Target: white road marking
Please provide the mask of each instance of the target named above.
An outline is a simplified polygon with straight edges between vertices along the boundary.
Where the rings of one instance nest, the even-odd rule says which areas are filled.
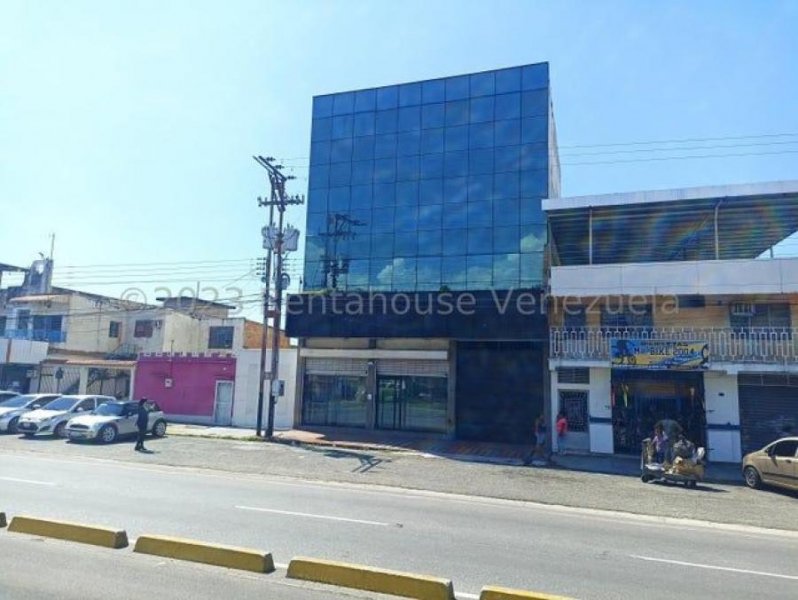
[[[287,515],[321,519],[362,524],[381,526],[391,526],[391,523],[380,522],[339,517],[333,516],[280,510],[256,507],[240,506],[235,506],[236,509]]]
[[[24,483],[36,485],[55,486],[55,482],[50,482],[34,480],[23,479],[11,477],[0,477],[0,480],[18,483]]]
[[[463,592],[456,592],[455,595],[458,600],[462,599],[467,600],[479,600],[480,596],[479,594],[475,594]]]
[[[744,569],[697,563],[651,557],[636,555],[630,555],[630,557],[646,561],[657,562],[704,569],[723,571],[784,579],[798,581],[798,576]]]

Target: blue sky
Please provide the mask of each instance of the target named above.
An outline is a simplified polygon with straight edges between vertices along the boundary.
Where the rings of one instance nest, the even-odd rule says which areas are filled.
[[[0,262],[25,265],[49,247],[49,233],[56,232],[57,283],[114,294],[135,286],[151,297],[157,284],[177,292],[182,284],[219,287],[219,297],[238,295],[223,289],[231,281],[247,295],[258,291],[249,260],[259,255],[263,211],[254,198],[267,192],[265,174],[250,157],[254,153],[287,158],[297,178],[288,191],[305,193],[312,95],[549,60],[563,171],[563,195],[798,178],[798,134],[798,118],[798,35],[798,1],[728,2],[466,1],[136,2],[2,1],[0,12]],[[679,144],[606,147],[614,143],[734,137],[738,139]],[[619,162],[647,157],[729,154],[758,155],[686,160]],[[288,219],[302,228],[303,213],[295,210]],[[195,265],[143,267],[140,263],[186,263]],[[129,265],[99,269],[86,265]],[[659,148],[654,155],[639,150]]]

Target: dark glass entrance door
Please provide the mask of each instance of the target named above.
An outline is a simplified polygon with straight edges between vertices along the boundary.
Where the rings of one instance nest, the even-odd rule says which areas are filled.
[[[378,379],[377,428],[393,430],[402,429],[403,418],[405,410],[405,403],[402,397],[402,377],[381,376]]]
[[[446,432],[447,392],[447,379],[443,377],[379,375],[377,382],[378,393],[377,398],[376,427],[380,429],[428,432]]]

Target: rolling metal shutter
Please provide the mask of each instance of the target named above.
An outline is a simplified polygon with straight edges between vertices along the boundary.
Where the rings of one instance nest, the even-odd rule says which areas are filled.
[[[305,373],[317,375],[343,375],[366,376],[368,372],[367,360],[330,358],[307,358],[305,361]]]
[[[798,434],[798,377],[785,375],[742,375],[738,377],[742,450],[744,454],[760,449],[781,436]]]
[[[394,360],[388,359],[377,361],[377,372],[381,375],[401,376],[405,375],[410,376],[447,377],[449,369],[447,360]]]

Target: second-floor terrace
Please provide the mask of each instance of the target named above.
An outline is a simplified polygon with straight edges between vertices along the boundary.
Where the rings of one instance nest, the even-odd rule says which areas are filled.
[[[798,291],[798,261],[796,257],[798,222],[798,180],[758,184],[723,186],[601,195],[546,200],[543,205],[549,219],[551,255],[550,292],[555,297],[580,297],[601,295],[664,294],[792,293]]]

